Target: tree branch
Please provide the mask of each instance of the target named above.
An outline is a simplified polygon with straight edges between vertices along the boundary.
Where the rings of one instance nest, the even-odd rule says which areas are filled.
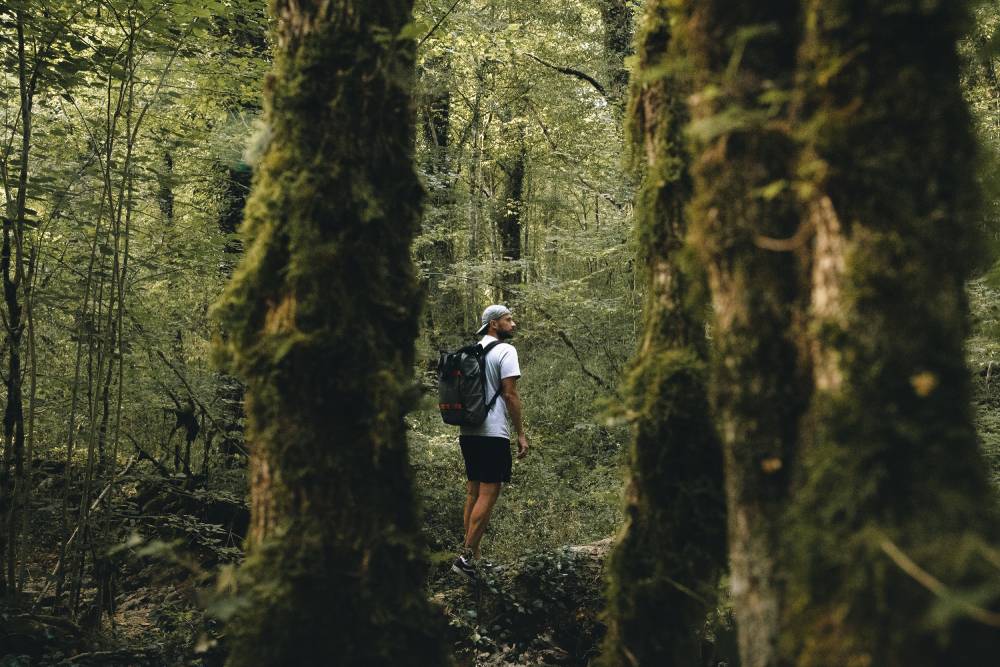
[[[957,597],[944,583],[922,568],[910,558],[888,538],[883,538],[879,545],[882,551],[902,570],[914,580],[937,597],[950,601],[965,611],[969,617],[985,625],[1000,628],[1000,614],[977,606]]]
[[[456,8],[462,0],[456,0],[452,6],[447,11],[435,24],[430,30],[417,44],[417,48],[419,49],[427,39],[431,37],[444,21]]]
[[[564,67],[547,62],[534,54],[526,51],[524,54],[542,65],[566,75],[574,77],[584,81],[588,83],[607,100],[608,95],[606,89],[594,78],[582,71],[568,67]]]
[[[160,474],[164,477],[168,478],[172,475],[169,470],[163,464],[148,453],[141,447],[136,439],[129,433],[123,431],[124,435],[130,440],[137,451],[138,459],[140,460],[147,460],[151,462]]]
[[[607,381],[588,369],[578,349],[566,333],[562,330],[557,328],[556,333],[564,343],[574,354],[583,372],[600,386],[607,391],[614,391]],[[536,309],[551,322],[555,323],[556,319],[543,309],[535,305]]]

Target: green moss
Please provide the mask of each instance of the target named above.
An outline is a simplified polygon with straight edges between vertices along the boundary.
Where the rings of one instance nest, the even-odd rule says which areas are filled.
[[[633,160],[645,169],[636,207],[637,233],[647,287],[644,336],[626,385],[635,430],[630,451],[631,475],[626,510],[626,523],[608,564],[608,632],[601,661],[605,665],[650,664],[695,665],[701,658],[700,636],[708,611],[714,607],[715,586],[724,564],[725,520],[721,451],[710,420],[707,395],[702,292],[694,287],[702,277],[692,271],[685,245],[685,204],[691,193],[682,133],[685,121],[682,80],[673,75],[669,64],[671,45],[669,2],[650,2],[639,39],[639,63],[628,108]]]
[[[676,36],[692,72],[693,94],[688,96],[692,121],[689,128],[693,193],[689,207],[689,242],[706,273],[713,306],[710,395],[714,424],[724,451],[731,589],[742,664],[758,666],[776,665],[783,572],[777,556],[782,540],[781,520],[789,498],[789,474],[794,466],[798,445],[797,428],[810,394],[808,371],[796,339],[809,294],[802,287],[807,246],[796,242],[801,222],[793,184],[797,147],[790,130],[794,111],[790,103],[801,27],[800,3],[789,0],[768,3],[695,0],[677,3]]]
[[[708,420],[704,362],[690,350],[666,350],[645,355],[632,372],[629,385],[640,411],[631,452],[632,472],[625,526],[609,563],[609,636],[605,646],[604,664],[629,664],[629,654],[643,664],[691,664],[700,658],[700,635],[707,613],[715,605],[715,583],[724,566],[725,536],[725,510],[721,482],[722,457]]]
[[[392,39],[410,19],[411,3],[401,1],[357,2],[344,0],[313,16],[318,9],[275,1],[279,47],[264,99],[272,139],[256,172],[246,211],[247,254],[215,311],[227,334],[218,356],[247,383],[247,442],[251,449],[252,521],[248,558],[239,579],[248,604],[226,629],[233,642],[229,665],[349,664],[426,665],[447,663],[438,620],[421,590],[424,570],[402,419],[410,403],[414,338],[421,303],[408,248],[418,227],[422,191],[413,168],[413,131],[410,110],[414,44]]]
[[[803,50],[802,102],[810,117],[802,142],[823,168],[809,174],[811,191],[828,195],[843,230],[845,261],[837,316],[816,321],[808,334],[814,346],[836,355],[839,382],[816,393],[803,428],[804,450],[788,519],[787,560],[790,568],[783,651],[790,663],[804,667],[851,664],[911,667],[992,662],[1000,646],[997,632],[970,619],[961,599],[986,607],[999,603],[997,570],[986,562],[984,545],[997,542],[997,505],[975,437],[963,343],[968,332],[965,285],[981,244],[972,222],[979,205],[972,172],[976,161],[970,122],[960,91],[955,42],[967,20],[965,2],[895,4],[891,12],[880,3],[824,2],[809,3],[810,28]],[[902,569],[889,544],[947,587],[938,597]]]

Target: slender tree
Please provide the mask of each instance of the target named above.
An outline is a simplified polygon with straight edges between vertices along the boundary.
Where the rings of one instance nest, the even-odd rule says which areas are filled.
[[[236,234],[244,217],[244,212],[252,178],[252,168],[246,163],[241,162],[231,165],[220,165],[222,202],[218,222],[218,230],[227,237],[219,267],[220,272],[227,280],[231,277],[243,252],[243,243]],[[218,448],[226,466],[233,467],[239,460],[237,454],[243,452],[243,442],[244,398],[245,388],[242,382],[231,374],[220,372],[217,377],[216,396],[220,406],[221,441]],[[226,336],[223,331],[218,335]],[[208,453],[206,444],[206,458]]]
[[[669,0],[657,0],[647,4],[639,41],[639,63],[628,107],[633,156],[645,168],[636,204],[638,233],[646,284],[645,329],[627,385],[635,418],[625,528],[610,561],[609,630],[602,662],[608,665],[700,665],[700,635],[725,559],[725,505],[722,481],[722,451],[710,419],[707,390],[707,343],[705,335],[703,274],[695,270],[686,243],[687,219],[685,208],[691,196],[688,155],[682,135],[688,117],[684,103],[688,90],[674,69],[666,67],[676,47],[671,35]]]
[[[251,449],[252,520],[242,575],[247,605],[228,626],[234,640],[229,665],[352,664],[363,665],[430,665],[446,663],[446,651],[435,630],[435,615],[422,592],[423,565],[402,416],[412,401],[412,365],[420,299],[409,247],[418,227],[422,191],[413,166],[414,131],[411,104],[415,46],[404,30],[410,19],[412,0],[337,0],[317,4],[275,0],[270,7],[277,24],[275,64],[265,86],[265,108],[271,141],[256,171],[244,225],[248,251],[217,308],[230,337],[222,345],[223,355],[246,382],[247,441]]]
[[[498,162],[502,171],[501,186],[496,199],[495,220],[501,255],[504,262],[515,265],[505,270],[501,285],[501,297],[506,303],[516,298],[517,288],[524,280],[524,273],[520,266],[522,255],[523,214],[525,206],[525,194],[528,163],[528,155],[524,127],[519,125],[512,129],[505,129],[503,135],[510,138],[512,153],[509,160]]]
[[[463,290],[448,279],[453,271],[457,257],[455,236],[456,216],[459,209],[456,205],[456,183],[460,169],[454,168],[459,156],[455,155],[452,100],[454,81],[451,54],[428,57],[420,71],[420,92],[419,117],[422,131],[424,151],[422,169],[428,191],[429,205],[425,213],[421,238],[415,249],[416,259],[421,269],[423,289],[436,297],[427,300],[424,310],[425,330],[429,333],[432,349],[443,349],[450,346],[456,337],[464,334],[464,315]]]
[[[783,647],[788,663],[805,666],[862,664],[911,667],[984,664],[995,660],[1000,648],[997,584],[997,505],[977,443],[971,415],[970,382],[963,346],[968,332],[965,285],[982,244],[978,235],[975,139],[961,89],[956,42],[966,29],[970,2],[905,3],[890,7],[877,1],[808,0],[801,83],[802,126],[801,191],[806,194],[802,225],[811,252],[809,325],[801,334],[812,365],[812,402],[802,430],[802,452],[790,524],[788,601]]]
[[[597,0],[604,30],[604,48],[608,97],[612,102],[621,103],[628,91],[629,83],[629,72],[624,60],[633,53],[632,45],[634,33],[633,23],[634,15],[629,0]]]
[[[525,275],[521,264],[523,257],[522,238],[524,234],[529,178],[529,152],[525,127],[530,88],[523,77],[516,77],[510,86],[510,97],[504,102],[499,114],[500,126],[498,133],[498,145],[495,149],[494,158],[497,167],[493,205],[493,220],[496,231],[497,249],[502,262],[502,275],[498,281],[501,300],[509,303],[516,299]]]
[[[727,495],[730,580],[743,667],[763,667],[777,664],[783,592],[780,554],[783,515],[789,496],[789,476],[798,441],[797,425],[808,398],[807,370],[800,365],[800,353],[793,335],[803,303],[797,254],[777,251],[774,241],[792,237],[798,227],[797,206],[789,183],[795,166],[796,144],[788,129],[791,110],[788,100],[793,86],[800,30],[799,4],[793,0],[763,3],[754,1],[690,0],[681,3],[676,23],[681,48],[693,68],[695,87],[691,100],[694,193],[691,206],[692,242],[707,270],[713,305],[712,405],[718,433],[723,441]]]

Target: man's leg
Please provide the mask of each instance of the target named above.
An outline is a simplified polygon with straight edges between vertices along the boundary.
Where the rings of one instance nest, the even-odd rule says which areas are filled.
[[[463,516],[464,533],[467,537],[469,531],[470,519],[474,506],[479,496],[480,482],[471,480],[467,482],[467,492]]]
[[[502,483],[493,483],[481,482],[479,486],[478,497],[473,506],[469,519],[465,542],[465,546],[472,550],[474,558],[480,558],[480,543],[489,520],[491,512],[497,501],[502,487]]]

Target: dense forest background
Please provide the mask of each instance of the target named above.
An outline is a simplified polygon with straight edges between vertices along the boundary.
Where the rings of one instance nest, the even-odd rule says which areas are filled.
[[[254,0],[92,0],[47,2],[13,0],[0,5],[0,170],[5,198],[0,256],[4,433],[0,493],[0,665],[219,664],[226,658],[226,623],[242,609],[237,576],[250,521],[243,383],[220,369],[218,349],[231,334],[212,310],[245,251],[239,228],[254,172],[272,139],[262,119],[262,88],[275,46],[265,2]],[[629,75],[639,66],[634,39],[648,0],[418,0],[399,38],[416,42],[415,161],[426,195],[421,228],[411,249],[421,288],[413,408],[404,420],[422,533],[430,552],[429,595],[445,612],[444,634],[462,664],[588,664],[605,636],[603,562],[624,520],[632,426],[639,416],[627,378],[642,337],[647,291],[641,233],[636,233],[636,194],[642,175],[628,121]],[[437,354],[471,340],[484,305],[508,303],[519,325],[520,387],[533,452],[517,465],[488,531],[483,551],[500,566],[480,588],[471,589],[448,571],[462,535],[463,471],[455,430],[441,423],[434,404]],[[968,286],[973,332],[965,345],[978,433],[991,483],[1000,488],[1000,271],[995,267],[998,233],[996,208],[987,205],[977,222],[987,243]],[[981,156],[977,177],[987,200],[1000,197],[993,166],[1000,147],[1000,5],[983,1],[959,46],[964,96],[973,111]],[[738,664],[733,614],[724,576],[701,632],[707,664]]]

